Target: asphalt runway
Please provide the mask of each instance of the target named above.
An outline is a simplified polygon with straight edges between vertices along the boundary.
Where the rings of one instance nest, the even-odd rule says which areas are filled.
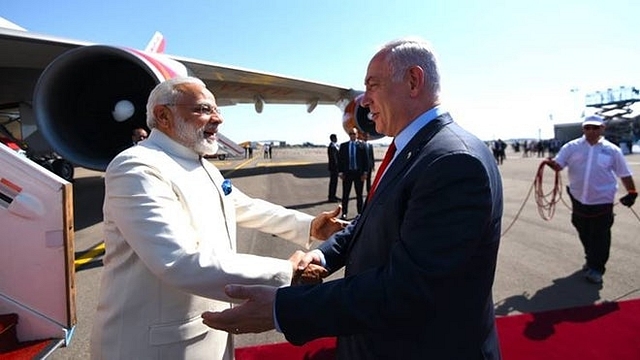
[[[544,220],[539,212],[532,187],[541,159],[536,157],[523,158],[521,153],[508,152],[506,161],[500,166],[503,179],[505,204],[502,237],[494,289],[497,316],[572,307],[608,301],[616,301],[640,297],[640,221],[640,202],[634,206],[635,213],[621,205],[616,205],[611,254],[603,285],[589,284],[582,276],[580,269],[584,261],[581,246],[570,221],[570,210],[562,202],[558,203],[550,220]],[[252,159],[211,160],[234,185],[248,194],[314,215],[334,209],[337,204],[326,202],[328,183],[325,148],[274,148],[272,160],[256,156]],[[76,258],[83,258],[84,263],[76,273],[76,302],[78,322],[70,346],[56,351],[50,359],[89,359],[89,339],[98,292],[102,266],[100,257],[93,259],[84,254],[102,242],[102,201],[104,194],[102,173],[78,168],[74,185],[75,241]],[[287,259],[298,247],[282,239],[255,231],[238,228],[238,251]],[[282,335],[272,331],[266,333],[235,336],[237,347],[286,341]],[[631,154],[626,157],[635,175],[636,184],[640,187],[640,154]],[[550,193],[555,174],[547,168],[543,173],[543,193]],[[386,148],[376,146],[376,160],[380,163]],[[351,213],[355,208],[355,199],[350,200]],[[567,184],[565,170],[561,177],[562,183]],[[343,273],[336,273],[330,279],[340,277]],[[564,200],[568,203],[568,197],[563,194]],[[303,311],[313,311],[302,306]],[[342,189],[338,185],[338,197]]]

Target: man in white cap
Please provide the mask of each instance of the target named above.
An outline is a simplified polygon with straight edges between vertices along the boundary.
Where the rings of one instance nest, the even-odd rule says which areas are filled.
[[[637,194],[631,172],[620,148],[603,137],[605,125],[603,117],[596,115],[592,115],[585,118],[582,124],[583,136],[566,143],[560,150],[555,158],[543,161],[557,172],[568,166],[569,183],[568,192],[572,202],[572,223],[578,232],[580,240],[584,248],[586,261],[582,268],[588,281],[598,284],[602,282],[602,278],[609,255],[611,240],[611,227],[614,221],[613,207],[618,186],[616,177],[620,178],[628,194],[619,199],[621,203],[629,208],[634,204]]]

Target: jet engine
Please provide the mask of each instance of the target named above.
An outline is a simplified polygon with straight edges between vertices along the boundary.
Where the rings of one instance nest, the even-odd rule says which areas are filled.
[[[146,53],[135,50],[96,45],[82,47],[68,51],[53,61],[42,73],[35,87],[33,107],[38,128],[55,152],[74,163],[89,169],[103,171],[114,156],[124,149],[131,145],[131,130],[136,127],[146,127],[146,103],[150,92],[158,83],[178,75],[188,75],[184,65],[158,54]]]
[[[369,119],[369,109],[360,105],[363,95],[361,93],[348,103],[344,110],[342,123],[344,131],[348,133],[355,127],[360,132],[365,132],[369,134],[369,140],[374,140],[386,136],[375,131],[375,123]]]

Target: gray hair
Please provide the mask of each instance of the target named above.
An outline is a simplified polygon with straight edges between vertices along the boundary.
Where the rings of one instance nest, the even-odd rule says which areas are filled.
[[[387,51],[386,60],[388,61],[391,72],[392,81],[396,82],[402,80],[407,69],[415,65],[419,66],[424,70],[425,76],[425,81],[434,95],[439,95],[440,91],[440,75],[438,67],[438,63],[436,55],[430,43],[419,38],[404,38],[389,42],[383,46],[382,51]]]
[[[183,93],[179,88],[180,85],[189,84],[197,84],[206,87],[203,81],[194,77],[175,77],[159,83],[151,92],[148,99],[146,107],[146,114],[147,112],[146,122],[149,129],[152,129],[156,127],[156,121],[153,111],[156,105],[171,104],[178,100],[178,96]]]

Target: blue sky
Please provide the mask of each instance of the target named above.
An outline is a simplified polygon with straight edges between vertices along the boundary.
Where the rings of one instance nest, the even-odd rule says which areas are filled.
[[[437,0],[433,1],[337,0],[316,1],[290,0],[255,1],[247,0],[226,1],[204,0],[169,2],[145,0],[3,0],[0,15],[30,31],[98,43],[143,48],[156,30],[163,33],[167,42],[166,53],[359,89],[363,89],[363,79],[369,59],[384,42],[408,35],[417,35],[432,42],[439,56],[442,73],[443,103],[458,122],[484,140],[524,137],[552,137],[554,122],[578,122],[587,92],[622,86],[640,86],[640,0],[596,0],[478,1]],[[221,131],[235,141],[256,140],[283,140],[295,144],[307,141],[318,144],[327,143],[329,133],[337,133],[340,142],[348,139],[341,126],[342,113],[336,106],[320,106],[311,114],[307,114],[304,106],[266,105],[262,114],[256,114],[251,104],[223,108],[226,120]],[[376,141],[389,143],[389,138]]]

